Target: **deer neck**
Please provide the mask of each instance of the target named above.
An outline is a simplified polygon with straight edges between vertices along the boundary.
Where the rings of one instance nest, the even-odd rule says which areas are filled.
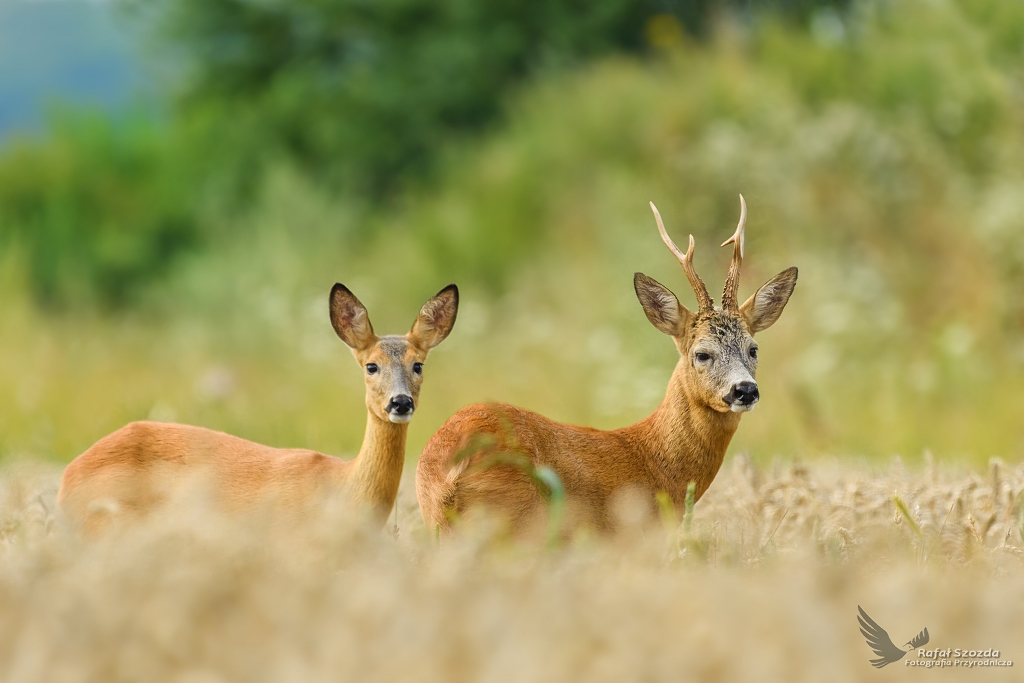
[[[395,502],[404,464],[406,439],[408,424],[397,424],[380,419],[372,413],[368,413],[365,434],[359,454],[351,463],[347,484],[350,494],[359,505],[369,508],[383,523]]]
[[[688,482],[695,481],[698,498],[708,488],[720,468],[730,442],[739,424],[740,413],[715,411],[698,397],[688,382],[685,357],[677,365],[670,381],[663,401],[647,419],[637,425],[644,434],[645,449],[652,465],[664,478],[667,491],[678,502],[682,501]]]

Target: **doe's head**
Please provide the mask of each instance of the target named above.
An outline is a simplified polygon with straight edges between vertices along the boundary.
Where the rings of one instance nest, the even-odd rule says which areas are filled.
[[[334,285],[330,297],[330,318],[336,333],[351,349],[357,361],[363,369],[366,386],[366,405],[371,414],[382,420],[403,424],[410,421],[416,407],[423,378],[424,364],[429,351],[443,341],[450,333],[456,320],[459,300],[458,288],[453,284],[444,288],[422,307],[408,334],[377,336],[374,332],[365,307],[348,288],[339,283]]]
[[[796,285],[798,270],[794,267],[784,270],[763,285],[742,304],[738,304],[738,281],[744,251],[746,204],[741,194],[741,215],[735,234],[721,245],[733,244],[733,255],[720,308],[716,307],[705,286],[693,267],[694,237],[690,236],[688,249],[684,254],[669,237],[657,208],[651,204],[662,239],[681,264],[698,300],[698,310],[693,312],[683,306],[669,289],[642,273],[634,274],[634,288],[647,317],[656,328],[672,337],[684,361],[683,374],[684,388],[691,397],[720,412],[743,412],[752,409],[759,399],[759,389],[755,379],[758,360],[758,347],[753,335],[768,328],[778,320]]]

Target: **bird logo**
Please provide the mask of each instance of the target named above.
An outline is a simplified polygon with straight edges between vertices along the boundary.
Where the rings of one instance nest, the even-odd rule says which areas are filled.
[[[860,631],[873,651],[880,658],[869,660],[875,668],[881,668],[902,659],[909,651],[925,645],[929,642],[928,628],[924,628],[919,634],[905,644],[910,646],[908,650],[896,646],[890,638],[887,632],[883,629],[858,605]]]

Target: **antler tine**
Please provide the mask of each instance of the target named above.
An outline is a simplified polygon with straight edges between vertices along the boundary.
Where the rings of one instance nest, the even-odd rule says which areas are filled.
[[[744,254],[745,232],[745,226],[747,215],[747,209],[744,197],[740,194],[741,213],[735,233],[720,246],[724,247],[729,244],[733,244],[733,255],[723,293],[723,310],[735,312],[738,308],[738,287],[740,270]]]
[[[689,246],[685,254],[680,250],[669,236],[665,228],[660,214],[654,203],[650,202],[662,240],[681,264],[698,300],[699,311],[712,309],[714,305],[705,285],[694,268],[692,260],[695,244],[693,236],[689,235]]]

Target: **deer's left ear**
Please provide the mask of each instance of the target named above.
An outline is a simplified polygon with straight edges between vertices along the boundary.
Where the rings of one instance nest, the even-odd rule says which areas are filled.
[[[797,281],[798,270],[795,266],[783,271],[771,279],[759,288],[739,309],[740,314],[746,322],[752,334],[765,330],[775,323],[781,315],[793,292]]]
[[[459,293],[456,285],[452,284],[443,289],[423,306],[409,333],[410,340],[421,348],[429,350],[441,343],[450,333],[455,323],[459,302]]]

